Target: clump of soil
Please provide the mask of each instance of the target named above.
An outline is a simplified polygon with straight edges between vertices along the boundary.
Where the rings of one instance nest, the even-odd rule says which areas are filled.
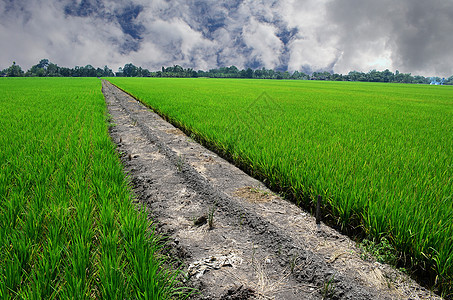
[[[254,297],[254,291],[250,288],[246,288],[242,285],[237,288],[236,287],[228,289],[227,293],[220,298],[222,300],[240,300],[245,299],[243,300],[250,299],[253,295]]]
[[[245,199],[250,202],[253,203],[259,203],[268,202],[272,200],[275,197],[273,193],[269,193],[268,191],[257,188],[251,186],[248,186],[237,189],[237,190],[234,194],[234,196]]]

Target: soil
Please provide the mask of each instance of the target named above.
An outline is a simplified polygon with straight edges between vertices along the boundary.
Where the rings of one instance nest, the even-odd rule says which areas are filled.
[[[161,233],[168,237],[172,253],[182,262],[183,270],[188,278],[185,284],[196,288],[198,292],[191,297],[194,299],[441,299],[419,285],[407,276],[386,265],[370,260],[363,260],[361,250],[346,236],[323,224],[317,226],[314,217],[267,189],[263,183],[249,176],[214,153],[201,146],[141,103],[108,82],[103,80],[103,91],[112,120],[111,137],[115,141],[138,201],[149,208],[150,216]]]

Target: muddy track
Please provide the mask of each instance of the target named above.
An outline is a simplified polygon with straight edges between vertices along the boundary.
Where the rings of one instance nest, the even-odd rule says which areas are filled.
[[[198,144],[136,100],[104,80],[103,90],[112,120],[111,136],[117,145],[139,201],[146,204],[154,221],[158,224],[159,231],[168,236],[174,253],[184,262],[184,270],[189,276],[189,284],[201,291],[193,298],[204,299],[435,299],[440,299],[419,286],[409,278],[387,266],[371,261],[362,261],[360,251],[349,238],[322,224],[317,228],[314,218],[267,189],[262,183],[252,178],[217,155]]]

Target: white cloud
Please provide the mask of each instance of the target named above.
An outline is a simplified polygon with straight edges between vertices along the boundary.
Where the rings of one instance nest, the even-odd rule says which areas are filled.
[[[283,44],[280,39],[276,35],[276,29],[274,26],[264,23],[257,22],[253,17],[249,24],[245,25],[243,31],[243,37],[247,46],[252,49],[252,58],[261,62],[264,67],[269,68],[274,68],[280,65],[279,58],[281,51],[282,53]]]
[[[337,62],[335,66],[335,71],[341,73],[346,74],[350,71],[354,70],[367,72],[374,69],[378,70],[393,69],[393,63],[391,58],[392,54],[391,50],[385,46],[386,39],[383,38],[372,41],[361,42],[361,45],[355,47],[361,50],[357,51],[353,49],[345,49],[342,56]]]
[[[26,6],[32,13],[25,19],[18,19],[15,23],[11,19],[0,24],[0,38],[8,43],[1,45],[1,52],[0,65],[8,65],[14,59],[26,69],[43,58],[48,58],[59,65],[70,66],[92,64],[97,62],[108,63],[113,61],[119,56],[117,47],[112,47],[112,41],[117,41],[125,38],[117,23],[106,23],[101,20],[67,16],[61,13],[64,6],[50,2],[39,2],[34,6],[33,2]]]
[[[327,18],[326,13],[326,5],[332,1],[328,0],[310,0],[302,2],[295,0],[288,0],[282,7],[283,14],[287,15],[288,26],[298,28],[298,33],[289,44],[290,56],[288,63],[288,68],[290,71],[301,70],[309,70],[313,71],[332,70],[335,63],[342,53],[336,46],[337,39],[332,25]]]
[[[303,69],[309,69],[313,71],[320,71],[331,68],[331,66],[336,60],[336,59],[340,54],[338,50],[332,47],[328,47],[325,45],[319,44],[316,40],[312,39],[298,39],[290,44],[291,54],[289,62],[289,70],[292,71]]]

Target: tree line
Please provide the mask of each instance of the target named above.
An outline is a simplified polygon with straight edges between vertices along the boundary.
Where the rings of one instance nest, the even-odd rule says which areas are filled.
[[[73,68],[61,67],[51,62],[47,59],[43,59],[37,64],[32,66],[28,71],[24,72],[21,67],[14,62],[10,67],[0,71],[0,76],[15,77],[111,77],[115,76],[114,72],[107,66],[103,68],[96,68],[91,65],[87,65],[83,67],[76,66]]]
[[[395,74],[387,69],[383,71],[372,70],[366,73],[355,71],[351,71],[346,75],[328,72],[314,72],[310,75],[303,72],[295,71],[291,73],[287,71],[279,71],[263,68],[254,70],[250,68],[240,70],[235,66],[216,68],[208,71],[200,70],[196,71],[191,68],[184,68],[178,65],[167,67],[163,67],[157,71],[150,71],[146,68],[138,67],[130,63],[119,68],[117,72],[113,72],[107,65],[102,68],[96,68],[91,65],[87,65],[83,67],[77,66],[73,68],[60,67],[47,59],[43,59],[37,64],[32,66],[28,71],[24,72],[19,65],[14,62],[9,68],[0,71],[0,76],[15,77],[112,77],[162,77],[185,78],[207,77],[208,78],[238,78],[261,79],[278,79],[311,80],[346,81],[381,82],[427,84],[433,83],[453,85],[453,75],[446,79],[437,77],[414,76],[409,73],[400,73],[397,69]]]

